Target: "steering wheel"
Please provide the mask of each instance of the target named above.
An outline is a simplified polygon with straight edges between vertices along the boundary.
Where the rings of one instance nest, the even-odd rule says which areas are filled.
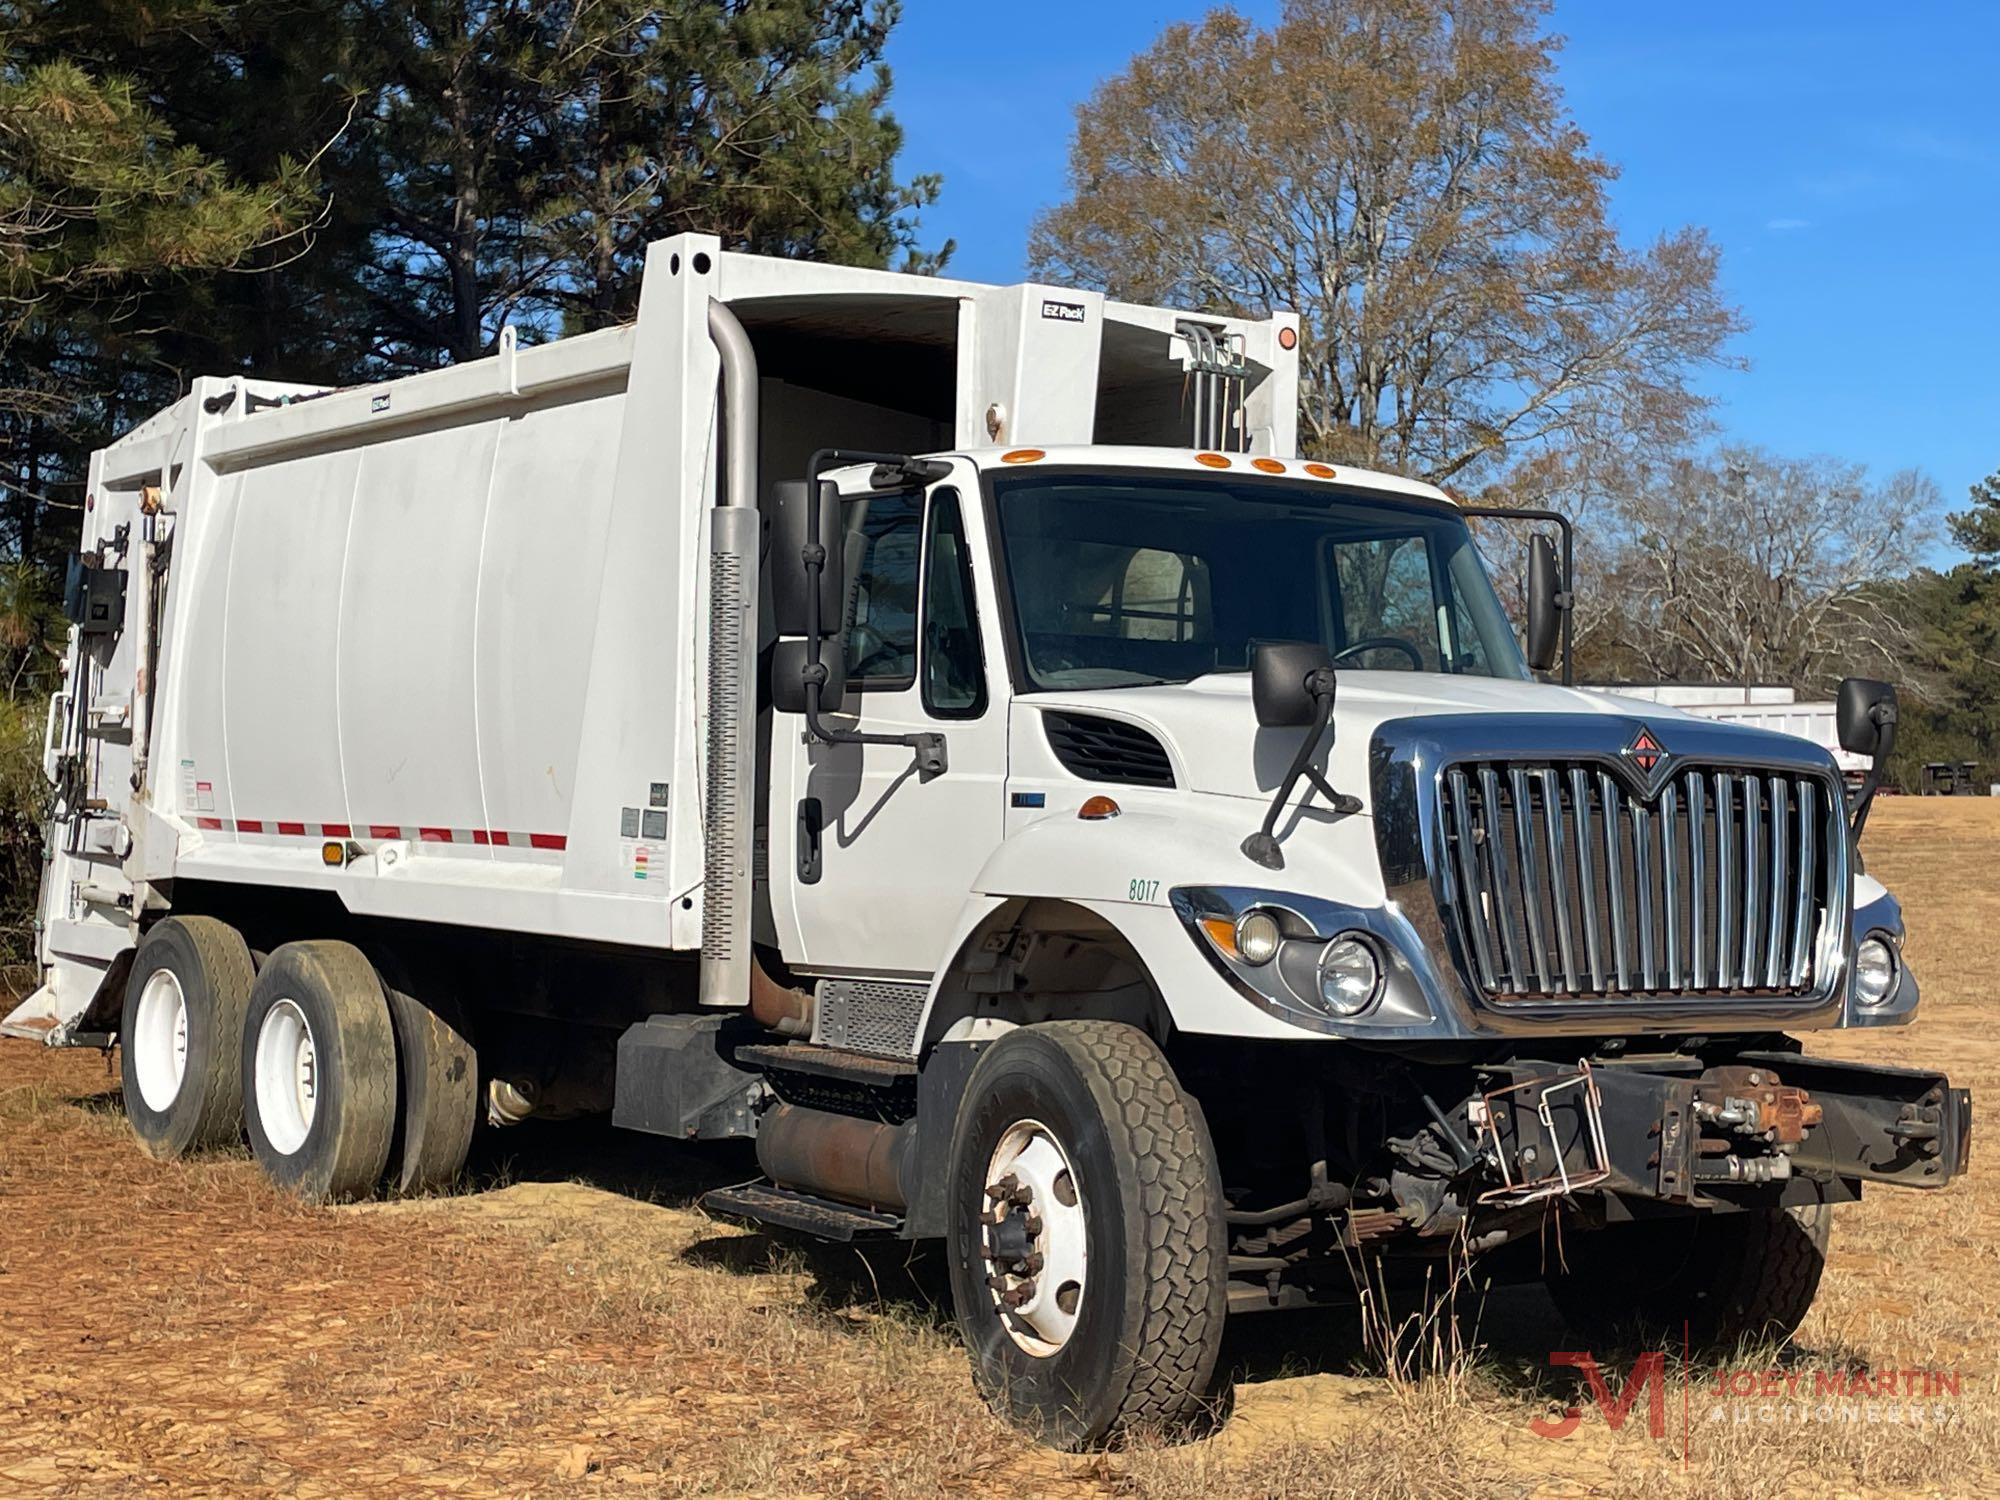
[[[1425,671],[1425,661],[1417,647],[1403,637],[1385,635],[1364,638],[1345,647],[1331,656],[1335,664],[1380,648],[1399,651],[1409,659],[1412,671]]]
[[[859,679],[867,677],[878,667],[888,665],[910,651],[904,643],[888,639],[880,632],[866,624],[858,624],[853,627],[848,644],[852,647],[855,659],[848,669],[848,676]]]

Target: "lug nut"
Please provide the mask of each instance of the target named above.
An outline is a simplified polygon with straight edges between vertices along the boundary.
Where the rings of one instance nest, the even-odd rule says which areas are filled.
[[[1031,1276],[1037,1273],[1042,1269],[1044,1262],[1043,1256],[1038,1252],[1032,1252],[1017,1262],[1020,1272],[1025,1275]]]
[[[1039,1216],[1031,1212],[1024,1216],[1023,1227],[1026,1233],[1031,1236],[1039,1236],[1043,1229],[1043,1222]]]

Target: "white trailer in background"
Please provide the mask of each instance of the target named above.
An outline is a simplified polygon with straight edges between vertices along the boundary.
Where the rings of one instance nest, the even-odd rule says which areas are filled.
[[[1664,704],[1697,716],[1792,735],[1824,748],[1833,758],[1849,785],[1858,785],[1870,769],[1870,758],[1846,750],[1840,743],[1834,702],[1798,702],[1795,690],[1784,685],[1700,683],[1617,683],[1604,685],[1601,690],[1621,696]]]
[[[651,247],[635,324],[358,390],[212,378],[95,456],[67,602],[73,639],[45,750],[56,799],[38,929],[43,983],[5,1028],[56,1045],[120,1045],[126,1110],[141,1144],[163,1157],[243,1138],[271,1178],[317,1200],[445,1184],[461,1169],[476,1125],[589,1112],[671,1139],[753,1138],[763,1180],[706,1194],[714,1210],[832,1239],[944,1237],[972,1365],[997,1406],[1055,1441],[1076,1445],[1202,1413],[1226,1315],[1351,1297],[1357,1251],[1418,1276],[1453,1243],[1490,1250],[1493,1273],[1543,1279],[1585,1332],[1634,1314],[1713,1338],[1794,1328],[1815,1290],[1829,1207],[1871,1182],[1936,1187],[1964,1169],[1969,1101],[1940,1075],[1804,1059],[1785,1032],[1907,1022],[1918,1003],[1894,898],[1855,867],[1836,763],[1814,744],[1545,683],[1567,586],[1537,538],[1525,657],[1454,504],[1430,485],[1296,458],[1298,321],[1181,314],[1040,284],[1006,287],[754,259],[691,234]],[[1880,744],[1893,695],[1857,683],[1845,739]],[[1551,1212],[1563,1223],[1564,1266],[1534,1256]]]

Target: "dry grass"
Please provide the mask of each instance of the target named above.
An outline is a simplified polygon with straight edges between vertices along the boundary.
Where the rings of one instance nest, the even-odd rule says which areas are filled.
[[[977,1400],[944,1316],[938,1266],[890,1254],[787,1250],[692,1210],[695,1192],[749,1174],[740,1153],[692,1154],[587,1129],[532,1130],[497,1139],[514,1154],[484,1163],[484,1190],[418,1203],[313,1211],[271,1192],[241,1155],[163,1166],[130,1147],[103,1058],[0,1043],[0,1492],[377,1493],[892,1495],[1328,1496],[1966,1494],[2000,1490],[2000,1166],[1982,1149],[1970,1179],[1940,1195],[1877,1193],[1839,1218],[1828,1281],[1796,1349],[1742,1354],[1730,1368],[1820,1370],[1946,1368],[1963,1380],[1941,1423],[1740,1422],[1764,1402],[1717,1396],[1714,1366],[1667,1370],[1667,1437],[1647,1436],[1644,1403],[1613,1433],[1588,1401],[1573,1435],[1551,1441],[1527,1428],[1580,1399],[1546,1356],[1567,1343],[1540,1294],[1498,1293],[1460,1323],[1384,1306],[1366,1338],[1352,1314],[1241,1323],[1225,1356],[1242,1374],[1228,1418],[1207,1441],[1072,1458],[1037,1450],[994,1421]],[[2000,802],[1903,800],[1883,805],[1870,838],[1870,863],[1905,899],[1927,997],[1924,1018],[1909,1031],[1824,1037],[1815,1048],[1840,1055],[1943,1064],[1987,1101],[2000,1096],[2000,1003],[1987,980],[2000,958]]]

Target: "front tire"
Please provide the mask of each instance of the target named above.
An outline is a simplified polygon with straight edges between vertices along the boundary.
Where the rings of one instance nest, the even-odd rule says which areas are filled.
[[[373,1192],[387,1164],[397,1113],[396,1043],[388,1004],[379,976],[359,949],[341,941],[287,943],[272,953],[259,973],[245,1018],[243,1053],[244,1116],[253,1153],[271,1181],[315,1203],[352,1198]]]
[[[1215,1152],[1199,1105],[1181,1089],[1166,1058],[1150,1037],[1130,1025],[1066,1020],[1021,1028],[998,1040],[973,1068],[955,1124],[948,1190],[954,1300],[977,1383],[995,1409],[1046,1442],[1068,1449],[1095,1445],[1134,1428],[1181,1428],[1203,1414],[1227,1313],[1227,1236]]]
[[[1820,1284],[1827,1252],[1832,1210],[1823,1204],[1788,1208],[1751,1209],[1627,1223],[1565,1238],[1563,1264],[1544,1278],[1553,1301],[1575,1332],[1608,1347],[1625,1340],[1689,1340],[1696,1348],[1727,1349],[1746,1339],[1788,1341],[1804,1320]]]
[[[251,956],[239,932],[212,917],[168,917],[153,925],[136,953],[127,984],[119,1031],[122,1090],[127,1117],[143,1150],[157,1159],[172,1160],[202,1148],[236,1143],[242,1132],[243,1102],[239,1048],[244,1014],[255,978]]]

